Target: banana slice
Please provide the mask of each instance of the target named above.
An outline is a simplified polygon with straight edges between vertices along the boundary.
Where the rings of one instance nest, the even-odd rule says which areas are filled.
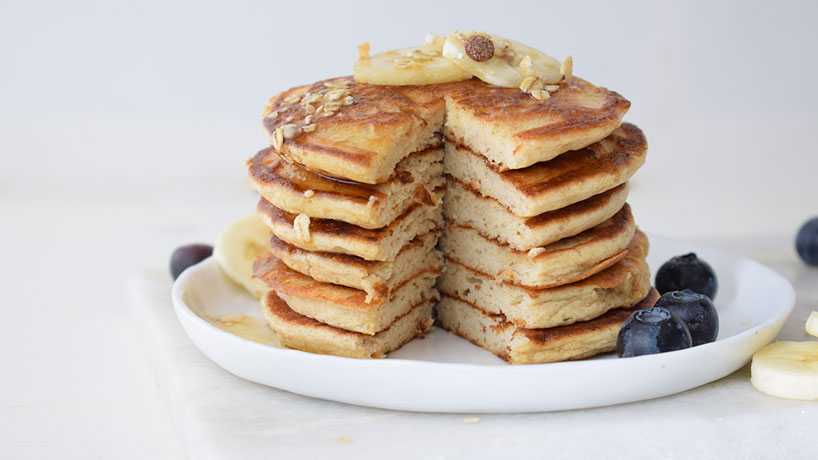
[[[754,387],[763,393],[782,398],[804,400],[818,400],[818,342],[794,342],[784,341],[768,345],[756,353],[753,357],[751,367],[751,382]]]
[[[441,55],[445,38],[429,35],[424,46],[393,50],[369,56],[367,43],[359,47],[359,57],[354,66],[353,77],[358,82],[377,85],[422,85],[457,81],[471,78],[470,74],[454,63]]]
[[[533,76],[538,77],[548,85],[559,84],[563,79],[561,71],[561,64],[558,60],[524,44],[496,35],[491,35],[480,32],[461,32],[455,31],[448,36],[443,47],[442,54],[451,60],[463,70],[489,84],[512,88],[518,88],[526,77]],[[480,62],[470,58],[466,50],[466,41],[473,35],[482,35],[490,38],[494,46],[494,55],[487,60]]]
[[[256,213],[245,217],[233,223],[224,229],[217,239],[213,253],[223,272],[227,277],[244,288],[258,299],[270,289],[263,281],[253,278],[253,263],[257,257],[270,252],[270,229]]]
[[[808,318],[806,324],[806,332],[813,336],[818,337],[818,311],[813,311]]]

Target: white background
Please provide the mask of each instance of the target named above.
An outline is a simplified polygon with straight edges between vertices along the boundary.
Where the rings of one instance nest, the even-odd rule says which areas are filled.
[[[634,104],[626,119],[644,128],[650,143],[648,162],[633,181],[631,202],[638,222],[647,231],[684,239],[786,241],[780,250],[792,256],[791,238],[804,219],[818,214],[818,157],[813,139],[818,126],[817,6],[810,2],[425,2],[120,1],[24,2],[1,1],[0,6],[0,239],[4,248],[0,264],[0,364],[0,457],[121,458],[179,458],[180,446],[130,329],[123,289],[125,275],[139,268],[164,265],[173,246],[193,241],[212,241],[222,226],[254,208],[253,195],[245,185],[242,162],[266,144],[258,117],[268,97],[288,87],[350,72],[359,42],[370,41],[373,52],[420,43],[428,31],[483,30],[523,41],[557,57],[573,54],[576,74],[623,94]]]
[[[428,30],[444,34],[454,28],[485,30],[515,38],[559,57],[572,53],[577,74],[621,93],[634,104],[626,119],[643,127],[651,144],[648,164],[635,179],[632,203],[643,228],[676,237],[748,234],[792,233],[808,215],[818,214],[818,184],[812,132],[818,125],[818,58],[816,54],[818,9],[813,2],[542,2],[290,2],[252,1],[179,3],[172,1],[96,2],[5,2],[0,13],[2,100],[2,183],[41,189],[44,181],[65,191],[84,187],[117,192],[110,183],[153,186],[162,180],[174,180],[181,189],[204,178],[223,183],[243,177],[241,162],[265,144],[257,117],[267,98],[280,90],[322,78],[350,73],[358,43],[369,41],[375,51],[421,42]],[[648,194],[661,197],[663,213],[643,203]],[[678,225],[681,218],[699,221],[697,226]]]

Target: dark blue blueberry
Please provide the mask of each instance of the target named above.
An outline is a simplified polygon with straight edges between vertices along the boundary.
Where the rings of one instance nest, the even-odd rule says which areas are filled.
[[[655,306],[649,309],[639,310],[631,314],[624,323],[618,335],[616,349],[617,357],[630,357],[685,349],[693,346],[690,332],[684,322],[674,313],[667,309]]]
[[[709,343],[715,341],[718,335],[719,327],[719,320],[718,313],[711,299],[704,295],[686,289],[681,291],[673,291],[663,294],[654,306],[665,308],[676,314],[687,326],[690,332],[693,346]]]
[[[691,253],[674,257],[661,266],[656,275],[655,285],[660,294],[687,289],[707,296],[714,300],[718,285],[716,276],[710,265],[699,259],[695,253]]]
[[[818,217],[815,217],[806,222],[799,231],[796,240],[796,250],[803,261],[810,265],[818,266]]]
[[[209,245],[201,244],[194,244],[176,248],[173,253],[170,260],[170,270],[174,281],[187,268],[198,263],[212,255],[213,247]]]

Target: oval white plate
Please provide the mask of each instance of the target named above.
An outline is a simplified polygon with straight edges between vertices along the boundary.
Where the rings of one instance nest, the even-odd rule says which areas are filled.
[[[720,314],[720,332],[717,342],[675,352],[623,359],[608,355],[589,360],[548,364],[510,366],[488,352],[438,328],[422,340],[414,340],[384,360],[360,360],[314,354],[255,343],[217,328],[203,318],[240,313],[261,318],[258,302],[223,276],[212,258],[186,270],[173,285],[172,295],[176,313],[187,335],[204,354],[221,367],[244,379],[304,395],[353,404],[400,410],[436,412],[537,412],[594,407],[650,399],[688,390],[728,375],[748,362],[752,354],[775,337],[794,306],[795,294],[791,285],[780,275],[756,262],[714,249],[652,236],[649,263],[654,271],[670,257],[694,251],[711,265],[718,275],[719,287],[715,302]]]

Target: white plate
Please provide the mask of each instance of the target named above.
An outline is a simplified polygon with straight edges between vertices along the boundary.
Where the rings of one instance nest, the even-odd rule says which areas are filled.
[[[304,395],[353,404],[392,409],[433,412],[537,412],[594,407],[650,399],[688,390],[728,375],[748,362],[752,354],[775,337],[794,306],[795,294],[791,285],[780,275],[756,262],[714,249],[651,236],[651,251],[648,261],[654,270],[672,256],[694,251],[714,268],[718,276],[719,288],[715,301],[720,317],[720,333],[716,342],[680,351],[623,359],[608,355],[589,360],[548,364],[510,366],[488,352],[440,329],[435,330],[422,340],[414,340],[384,360],[361,360],[314,354],[255,343],[217,328],[203,318],[239,313],[262,317],[257,301],[225,278],[212,258],[186,270],[173,286],[172,295],[177,316],[190,339],[212,361],[240,378]]]

